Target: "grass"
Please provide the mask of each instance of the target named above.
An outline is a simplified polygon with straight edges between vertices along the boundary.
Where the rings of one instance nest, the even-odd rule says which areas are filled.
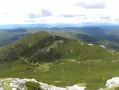
[[[106,81],[106,80],[116,76],[119,76],[119,70],[118,65],[119,67],[119,62],[115,63],[109,62],[106,63],[102,62],[91,62],[93,61],[87,62],[80,62],[76,60],[75,61],[71,60],[62,60],[58,62],[52,62],[52,66],[51,63],[47,64],[46,63],[41,65],[44,69],[39,69],[38,70],[39,66],[33,66],[30,68],[31,66],[26,65],[25,63],[21,65],[17,65],[15,66],[11,65],[11,67],[2,72],[1,71],[0,77],[4,78],[8,77],[12,77],[17,78],[15,77],[24,78],[34,78],[39,81],[58,86],[70,86],[76,84],[81,85],[79,86],[86,85],[87,89],[88,90],[96,90],[102,87],[103,88],[104,88]],[[14,67],[16,70],[13,70]],[[51,65],[50,67],[49,69],[49,65]],[[16,73],[14,72],[16,71]],[[47,70],[48,69],[50,70]]]

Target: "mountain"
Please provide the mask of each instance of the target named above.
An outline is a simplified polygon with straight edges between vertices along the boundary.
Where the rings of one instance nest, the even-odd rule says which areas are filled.
[[[77,58],[75,59],[87,60],[89,58],[93,58],[90,60],[100,59],[98,58],[104,59],[104,58],[108,59],[107,55],[108,56],[110,56],[111,53],[106,51],[105,49],[99,46],[93,45],[94,46],[88,44],[84,42],[79,41],[71,39],[67,39],[59,36],[55,36],[47,33],[43,31],[43,32],[31,34],[20,40],[7,46],[2,47],[1,46],[0,51],[2,51],[2,55],[0,55],[1,57],[2,58],[4,57],[5,61],[10,59],[14,57],[15,55],[15,58],[21,56],[28,58],[29,61],[35,62],[35,60],[34,58],[37,58],[36,61],[40,60],[38,59],[45,61],[45,60],[47,61],[51,59],[51,60],[66,59],[64,58],[68,59],[68,58],[72,59]],[[96,55],[95,54],[99,53],[98,55],[91,57],[92,55]],[[110,58],[112,58],[114,57],[112,54]],[[101,55],[101,53],[105,54],[105,55]],[[89,54],[85,56],[84,54]],[[4,56],[7,56],[6,59]],[[34,60],[32,60],[33,57]],[[95,48],[96,50],[93,49]],[[8,53],[7,55],[5,54]],[[3,61],[2,59],[0,60]],[[107,56],[105,56],[106,54]],[[90,49],[92,50],[89,50]]]
[[[91,43],[98,45],[102,45],[108,48],[109,48],[119,51],[119,27],[117,26],[99,26],[77,27],[50,27],[48,28],[44,27],[40,27],[40,26],[36,28],[35,26],[35,28],[30,28],[30,27],[28,24],[29,28],[25,28],[9,29],[0,29],[0,46],[8,45],[9,44],[19,39],[20,39],[29,34],[40,31],[45,31],[54,35],[57,35],[62,37],[74,39],[81,40],[86,42]],[[33,26],[31,25],[33,27],[34,25]]]
[[[79,27],[77,28],[84,27],[94,27],[92,26],[101,27],[118,27],[119,25],[118,24],[108,23],[95,23],[89,22],[85,22],[83,23],[50,23],[52,24],[46,23],[41,23],[27,24],[0,24],[0,29],[13,29],[26,28],[30,28],[28,27],[33,28],[51,28],[55,27],[60,28],[64,28],[71,27],[75,28]]]
[[[73,39],[70,39],[50,34],[44,31],[36,33],[35,33],[28,35],[21,39],[9,45],[4,46],[0,48],[0,78],[6,78],[10,77],[17,78],[17,77],[22,78],[34,78],[39,81],[59,86],[68,86],[76,84],[81,85],[86,85],[87,89],[88,90],[96,90],[104,86],[106,80],[111,77],[118,75],[118,71],[119,59],[119,53],[113,50],[109,49],[107,49],[103,46],[99,46],[84,42]]]

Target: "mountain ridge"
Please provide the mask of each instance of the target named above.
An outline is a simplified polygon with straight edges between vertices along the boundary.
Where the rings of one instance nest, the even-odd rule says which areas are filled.
[[[62,57],[66,57],[67,59],[68,57],[71,58],[71,56],[75,58],[78,57],[78,52],[80,52],[80,50],[83,52],[86,51],[86,49],[88,49],[87,47],[89,47],[89,49],[92,49],[92,47],[95,47],[97,49],[97,51],[95,50],[93,51],[93,53],[96,52],[98,53],[98,51],[101,51],[98,48],[99,48],[105,52],[106,50],[99,46],[96,46],[96,45],[91,46],[85,43],[85,42],[81,42],[76,40],[73,40],[73,39],[66,39],[58,36],[53,36],[53,35],[51,35],[43,31],[38,33],[34,33],[34,34],[29,35],[24,38],[23,39],[19,40],[12,44],[9,45],[8,46],[5,46],[5,48],[0,48],[3,54],[4,53],[5,49],[10,49],[8,51],[12,51],[10,52],[10,55],[8,55],[8,57],[12,55],[16,55],[16,56],[22,54],[24,56],[25,54],[32,55],[33,53],[38,53],[41,54],[41,57],[40,58],[42,57],[42,58],[44,57],[44,58],[47,57],[47,58],[50,58],[50,57],[47,57],[48,54],[47,50],[51,52],[49,52],[50,55],[52,53],[52,54],[59,53],[59,57],[60,57],[60,53],[62,53],[63,54]],[[47,55],[42,57],[43,54],[40,53],[43,53],[43,52],[40,52],[37,50],[38,49],[45,52],[44,53],[46,53]],[[63,52],[60,49],[64,50],[64,52]],[[87,51],[88,54],[91,54]],[[57,59],[60,59],[60,58],[57,58]],[[58,57],[57,55],[56,56]],[[76,46],[74,47],[74,46]],[[68,48],[68,47],[70,47]],[[4,49],[2,50],[2,49]],[[42,49],[44,49],[42,50]],[[76,49],[78,49],[76,50]],[[83,49],[85,49],[83,50]],[[77,52],[77,51],[79,51]],[[29,52],[31,52],[29,53]],[[68,54],[70,54],[68,55]],[[82,44],[82,45],[81,44]],[[85,48],[84,48],[85,47]],[[76,49],[75,48],[76,48]],[[82,49],[83,48],[83,49]],[[65,51],[66,50],[66,51]],[[36,52],[35,51],[36,51]],[[38,51],[38,52],[37,51]],[[59,53],[60,52],[60,53]],[[64,52],[65,52],[65,53]],[[71,53],[72,52],[72,53]],[[107,52],[106,52],[107,53]],[[74,54],[75,53],[75,54]],[[45,55],[45,54],[44,54]],[[65,55],[66,54],[66,55]],[[93,54],[92,55],[93,55]],[[2,56],[2,55],[1,55]],[[90,56],[90,55],[89,56]],[[7,60],[7,59],[6,60]]]

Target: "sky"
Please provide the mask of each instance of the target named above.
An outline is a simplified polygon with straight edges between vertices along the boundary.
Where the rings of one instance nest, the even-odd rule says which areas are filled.
[[[60,23],[68,23],[73,24],[89,22],[100,23],[115,23],[115,24],[119,23],[119,0],[0,0],[0,24],[24,24],[43,23],[47,23],[51,24]]]

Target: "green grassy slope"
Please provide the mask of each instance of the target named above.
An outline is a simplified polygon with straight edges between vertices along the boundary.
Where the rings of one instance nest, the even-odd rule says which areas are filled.
[[[109,50],[100,46],[98,46],[90,44],[84,42],[71,39],[64,38],[57,36],[52,35],[45,32],[38,32],[40,33],[36,33],[26,36],[26,37],[11,44],[0,48],[0,78],[9,77],[30,78],[34,78],[40,81],[60,86],[71,85],[78,83],[86,83],[87,87],[88,90],[96,90],[101,87],[103,87],[106,80],[111,77],[115,76],[119,74],[117,67],[119,64],[119,54],[113,50]]]

